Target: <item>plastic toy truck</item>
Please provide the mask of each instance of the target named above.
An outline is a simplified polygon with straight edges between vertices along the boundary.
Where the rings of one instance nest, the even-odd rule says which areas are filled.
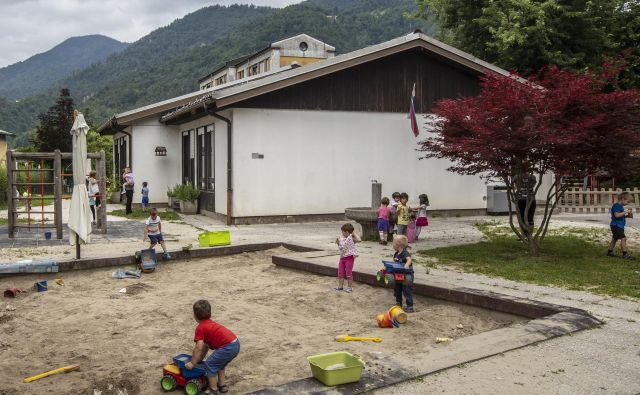
[[[166,364],[163,368],[163,376],[160,383],[162,388],[166,393],[174,390],[178,386],[184,387],[186,395],[196,395],[207,387],[208,381],[205,375],[205,370],[203,365],[199,364],[190,370],[184,368],[185,364],[191,360],[191,355],[185,354],[179,354],[172,359],[174,363]]]
[[[387,285],[393,285],[398,282],[400,282],[404,285],[412,285],[413,281],[413,277],[409,270],[405,269],[404,264],[396,262],[382,261],[384,265],[384,268],[378,271],[376,277],[377,281],[383,281]]]
[[[157,256],[154,249],[144,249],[135,253],[135,257],[137,265],[141,271],[145,273],[149,273],[154,272],[158,264]]]

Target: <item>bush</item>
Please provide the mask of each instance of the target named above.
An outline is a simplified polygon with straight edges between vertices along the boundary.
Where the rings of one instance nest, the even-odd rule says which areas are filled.
[[[167,190],[166,195],[168,198],[172,198],[176,197],[175,188],[167,187]]]
[[[196,188],[190,184],[177,184],[174,188],[174,193],[176,198],[183,201],[193,201],[197,200],[200,194],[200,190]]]

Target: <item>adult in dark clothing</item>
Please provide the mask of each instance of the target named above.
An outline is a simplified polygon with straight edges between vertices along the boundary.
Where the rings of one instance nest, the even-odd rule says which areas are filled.
[[[127,215],[132,213],[132,203],[135,183],[133,174],[128,167],[124,169],[123,177],[126,200],[126,213]]]
[[[535,193],[534,193],[537,180],[532,173],[521,178],[517,177],[515,179],[516,191],[518,198],[518,211],[522,217],[523,223],[534,227],[534,217],[536,206]],[[531,203],[527,212],[525,213],[528,198],[531,198]]]

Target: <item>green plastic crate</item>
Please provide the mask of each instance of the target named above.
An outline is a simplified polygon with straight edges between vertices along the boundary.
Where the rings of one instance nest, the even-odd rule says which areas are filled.
[[[230,245],[230,235],[229,231],[223,231],[207,232],[199,234],[199,245],[202,247],[206,247],[226,245]]]
[[[353,355],[347,352],[341,351],[311,356],[307,357],[310,365],[313,376],[322,383],[327,386],[334,386],[342,384],[350,383],[359,381],[365,365],[364,361],[359,357]],[[327,368],[337,364],[344,364],[344,367],[330,370]]]

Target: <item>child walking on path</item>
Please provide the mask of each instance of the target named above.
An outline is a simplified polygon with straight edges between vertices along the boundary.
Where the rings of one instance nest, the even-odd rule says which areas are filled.
[[[142,194],[141,206],[143,211],[146,211],[147,208],[149,203],[149,196],[148,198],[149,192],[148,184],[146,181],[142,183],[141,195]]]
[[[397,206],[396,212],[397,216],[397,235],[406,235],[407,227],[409,220],[409,208],[407,207],[407,203],[409,199],[408,194],[404,192],[400,194],[400,200]]]
[[[618,200],[611,208],[611,221],[610,226],[612,234],[612,237],[607,254],[608,256],[612,257],[616,256],[614,252],[615,246],[619,239],[622,252],[622,258],[632,260],[636,259],[628,253],[626,243],[626,236],[624,230],[626,223],[626,218],[632,218],[632,213],[631,209],[625,209],[625,205],[629,203],[631,199],[629,192],[623,192],[618,195]]]
[[[92,214],[94,224],[96,221],[96,208],[99,208],[101,203],[100,201],[99,188],[98,182],[96,178],[97,174],[96,171],[91,171],[88,178],[89,186],[88,188],[89,204]]]
[[[204,361],[204,365],[209,385],[209,389],[200,393],[207,394],[225,393],[229,391],[229,387],[226,383],[226,375],[225,377],[226,366],[239,354],[240,348],[240,343],[236,335],[228,329],[211,319],[211,304],[206,300],[197,300],[193,306],[194,319],[199,323],[195,330],[194,338],[195,346],[192,353],[192,357],[191,361],[185,364],[185,369],[190,370],[201,361]],[[215,350],[205,361],[205,357],[209,349]]]
[[[355,258],[359,255],[355,244],[361,241],[360,237],[354,233],[354,227],[350,223],[346,223],[341,227],[342,235],[336,239],[336,243],[340,251],[340,257],[338,271],[339,284],[337,288],[334,288],[335,291],[341,291],[352,292],[352,282],[353,278],[352,274]],[[344,290],[344,279],[346,278],[348,282],[348,287]]]
[[[427,208],[429,205],[429,200],[427,194],[419,194],[419,202],[420,204],[417,210],[416,229],[415,239],[418,240],[421,233],[422,228],[428,225],[427,212]]]
[[[150,249],[154,248],[156,244],[160,243],[163,250],[163,257],[167,259],[171,259],[171,255],[167,251],[164,239],[163,239],[161,227],[161,220],[156,208],[151,208],[150,212],[150,216],[145,222],[144,234],[143,241],[146,241],[148,237],[150,244]]]
[[[377,229],[379,233],[380,240],[380,244],[387,245],[387,238],[390,228],[390,224],[389,220],[391,212],[391,210],[389,207],[389,198],[385,197],[381,199],[380,206],[377,211],[378,216]]]
[[[412,264],[411,254],[407,250],[408,241],[406,236],[401,235],[394,237],[393,246],[395,251],[394,256],[394,262],[403,263],[408,275],[414,276],[414,272]],[[412,285],[405,285],[401,282],[395,282],[394,293],[397,306],[403,307],[402,296],[404,295],[406,302],[406,307],[404,310],[408,313],[414,313],[413,302],[413,298]]]

